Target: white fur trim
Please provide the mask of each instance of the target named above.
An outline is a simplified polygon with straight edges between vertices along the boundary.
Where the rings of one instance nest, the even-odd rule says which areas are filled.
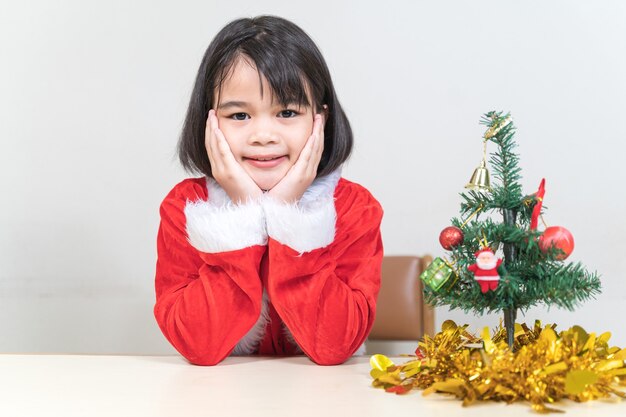
[[[188,201],[185,207],[186,224],[188,239],[192,246],[203,252],[214,253],[236,250],[257,245],[265,245],[267,241],[267,236],[264,211],[260,203],[255,201],[250,201],[244,204],[234,205],[224,190],[212,179],[207,179],[207,188],[209,192],[208,201]]]
[[[255,324],[237,344],[231,355],[246,355],[254,353],[257,349],[259,344],[264,338],[267,324],[270,320],[269,315],[269,299],[267,293],[264,288],[263,292],[261,312],[259,318]]]
[[[286,245],[300,253],[308,252],[328,245],[334,240],[336,215],[333,199],[328,199],[319,203],[318,207],[306,210],[297,204],[286,204],[267,199],[264,205],[267,221],[268,235],[281,243]]]
[[[333,194],[340,177],[340,171],[335,171],[329,175],[316,180],[306,191],[298,203],[292,204],[284,203],[267,196],[263,201],[263,207],[265,212],[268,236],[282,243],[301,253],[309,252],[328,245],[334,240],[335,232],[336,215]]]
[[[341,176],[341,169],[337,169],[326,176],[317,179],[309,186],[300,200],[300,204],[304,206],[313,203],[321,197],[333,197],[336,186]]]
[[[232,201],[224,189],[212,178],[206,178],[206,185],[208,193],[208,199],[213,205],[220,206],[224,206],[232,202]]]

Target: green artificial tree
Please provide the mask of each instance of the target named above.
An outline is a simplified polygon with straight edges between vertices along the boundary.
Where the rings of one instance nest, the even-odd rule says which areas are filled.
[[[566,229],[559,227],[547,228],[544,232],[537,230],[537,218],[543,211],[543,180],[537,193],[524,195],[520,182],[519,156],[515,152],[515,128],[509,114],[490,112],[480,122],[488,127],[484,137],[484,155],[482,163],[468,185],[469,191],[461,193],[462,201],[459,218],[452,218],[452,226],[443,230],[440,240],[445,249],[451,250],[448,259],[437,258],[422,275],[425,285],[425,300],[433,306],[447,305],[452,309],[460,309],[481,314],[488,312],[503,312],[508,344],[513,349],[516,316],[518,310],[524,311],[540,303],[562,307],[573,310],[576,305],[600,292],[600,281],[597,273],[590,273],[579,263],[564,263],[573,248],[573,239]],[[498,256],[502,252],[503,258],[497,268],[498,280],[495,288],[483,292],[475,274],[469,269],[477,260],[476,253],[487,246]],[[486,151],[488,141],[498,146],[489,159],[495,182],[491,183],[486,164]]]

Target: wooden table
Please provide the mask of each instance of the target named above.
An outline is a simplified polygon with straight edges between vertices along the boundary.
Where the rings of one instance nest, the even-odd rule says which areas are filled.
[[[22,355],[0,354],[0,416],[13,417],[45,416],[114,417],[170,416],[177,417],[212,416],[282,416],[299,417],[312,416],[335,417],[389,416],[404,417],[445,416],[484,417],[489,415],[534,416],[528,404],[485,403],[463,408],[460,402],[442,395],[423,396],[418,391],[401,397],[371,387],[369,357],[354,357],[343,365],[330,367],[317,366],[304,357],[233,357],[214,367],[193,366],[178,356],[92,356],[70,355]],[[556,405],[570,416],[596,416],[609,417],[626,415],[626,402],[614,399],[579,404],[567,401]],[[405,362],[404,358],[395,358],[396,363]]]

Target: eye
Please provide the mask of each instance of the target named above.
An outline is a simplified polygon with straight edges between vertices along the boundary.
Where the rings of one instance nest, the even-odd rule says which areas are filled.
[[[280,112],[279,112],[278,116],[282,118],[291,118],[296,117],[299,113],[293,110],[290,110],[286,109],[288,110],[283,110]]]
[[[247,113],[239,112],[231,115],[228,117],[234,120],[241,121],[249,119],[250,117]]]

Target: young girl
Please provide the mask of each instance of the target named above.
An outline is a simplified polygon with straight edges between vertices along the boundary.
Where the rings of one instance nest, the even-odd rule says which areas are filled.
[[[340,177],[340,167],[350,154],[353,132],[337,98],[326,63],[312,40],[296,25],[279,17],[263,16],[251,19],[239,19],[225,26],[210,44],[200,65],[179,144],[179,158],[186,169],[204,174],[201,178],[188,179],[176,185],[162,202],[158,246],[155,317],[167,340],[193,364],[213,366],[231,354],[288,355],[304,353],[317,364],[341,364],[362,346],[373,324],[382,258],[380,227],[382,208],[366,189]]]

